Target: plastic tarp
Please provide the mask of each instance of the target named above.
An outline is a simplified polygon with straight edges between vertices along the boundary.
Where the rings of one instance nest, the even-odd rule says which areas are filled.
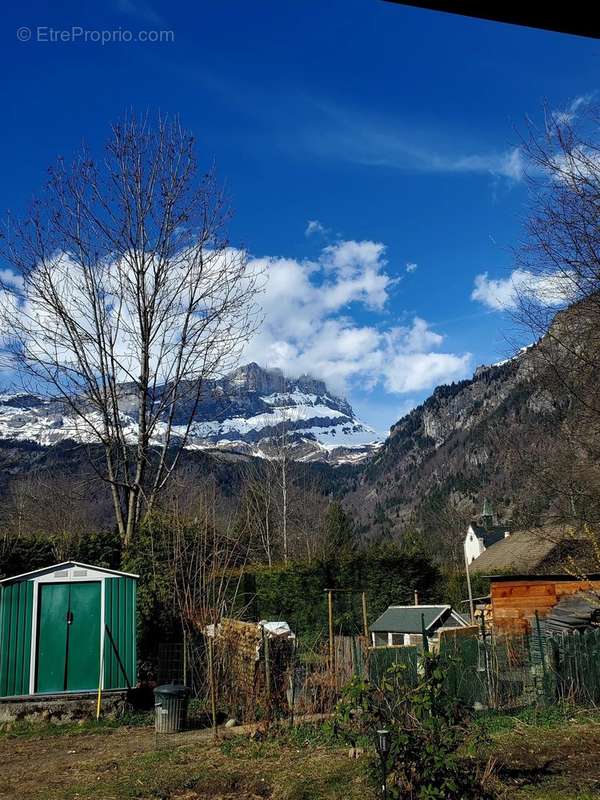
[[[551,633],[566,633],[574,631],[583,631],[600,627],[600,596],[592,593],[580,592],[573,595],[564,596],[552,610],[546,619],[546,629]]]
[[[282,637],[285,638],[294,639],[295,635],[291,630],[288,623],[284,621],[272,621],[262,620],[258,623],[263,629],[266,635],[270,638]]]

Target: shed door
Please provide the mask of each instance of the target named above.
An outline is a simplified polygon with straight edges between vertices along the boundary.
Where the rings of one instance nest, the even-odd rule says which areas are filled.
[[[37,691],[42,693],[96,689],[98,685],[99,671],[100,641],[101,582],[41,584],[39,602],[37,668]]]

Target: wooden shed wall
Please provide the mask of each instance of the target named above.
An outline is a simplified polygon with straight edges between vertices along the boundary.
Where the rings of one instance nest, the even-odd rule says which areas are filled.
[[[600,588],[600,581],[559,580],[553,579],[532,579],[491,581],[491,599],[494,630],[509,633],[530,631],[536,610],[540,618],[547,615],[563,595],[571,595],[581,591]]]

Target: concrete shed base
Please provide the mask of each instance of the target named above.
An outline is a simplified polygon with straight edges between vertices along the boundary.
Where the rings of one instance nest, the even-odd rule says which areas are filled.
[[[89,720],[95,718],[96,712],[97,694],[88,692],[73,695],[23,696],[0,699],[0,724],[4,725],[19,721],[45,723],[49,722],[58,723],[65,723]],[[103,695],[101,705],[102,717],[118,717],[123,713],[128,704],[127,699],[127,691],[110,691]]]

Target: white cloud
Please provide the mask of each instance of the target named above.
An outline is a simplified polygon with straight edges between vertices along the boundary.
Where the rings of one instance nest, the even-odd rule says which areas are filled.
[[[22,276],[16,273],[9,269],[0,269],[0,288],[4,285],[13,288],[17,289],[22,288],[23,284]]]
[[[328,233],[328,229],[323,226],[319,220],[309,220],[306,227],[305,232],[305,236],[309,237],[316,234],[325,235]]]
[[[489,308],[496,311],[512,310],[516,308],[520,297],[528,297],[548,306],[560,306],[567,302],[573,296],[574,284],[568,274],[538,275],[523,269],[516,269],[506,278],[490,279],[487,272],[475,276],[475,286],[471,294],[471,299],[481,302]]]
[[[412,273],[416,271],[418,267],[418,264],[413,262],[407,262],[405,268],[405,269],[407,273]]]
[[[578,115],[580,110],[590,105],[594,97],[594,93],[589,93],[575,97],[563,110],[554,110],[551,114],[553,121],[559,126],[571,124]]]
[[[254,361],[267,367],[278,367],[291,377],[305,372],[324,379],[332,391],[342,395],[351,389],[372,390],[376,387],[392,395],[414,393],[433,388],[436,384],[464,377],[470,368],[470,355],[443,351],[444,337],[421,318],[415,317],[403,325],[390,321],[388,302],[397,280],[389,273],[385,244],[373,241],[342,240],[323,248],[317,259],[307,260],[269,256],[248,258],[248,276],[264,276],[264,290],[259,299],[265,321],[237,359],[239,363]],[[34,334],[30,347],[52,340],[55,327],[62,343],[66,342],[58,322],[45,315],[43,307],[34,297],[22,305],[10,305],[15,300],[12,292],[0,291],[0,318],[26,314]],[[66,256],[58,257],[53,283],[82,325],[87,324],[87,307],[80,270]],[[136,373],[134,338],[136,317],[127,305],[122,312],[116,349],[121,355],[119,363],[125,380]],[[117,292],[113,266],[108,263],[102,276],[109,296]],[[177,317],[169,315],[168,341],[178,341]],[[67,365],[74,359],[66,343],[61,362]],[[233,248],[225,258],[233,263],[243,254]],[[2,275],[5,283],[17,281],[14,274],[8,272]],[[158,374],[158,358],[153,355],[153,367]],[[168,359],[163,369],[170,369]],[[216,262],[214,269],[223,269]],[[111,309],[119,305],[109,303]]]
[[[431,330],[427,322],[421,318],[415,317],[411,326],[406,328],[396,328],[389,332],[386,353],[386,362],[384,370],[386,387],[390,392],[401,393],[416,392],[449,380],[465,376],[470,366],[470,354],[457,355],[450,353],[436,352],[443,342],[443,336]]]
[[[465,377],[469,370],[471,354],[458,355],[446,353],[426,352],[419,353],[401,353],[396,355],[386,369],[386,387],[390,392],[403,393],[421,391],[441,383],[445,383],[451,380]]]
[[[385,247],[382,243],[370,241],[359,241],[349,240],[345,241],[339,241],[335,244],[325,247],[322,253],[323,263],[330,268],[346,276],[359,273],[366,268],[373,269],[380,269],[387,263],[384,259]]]
[[[520,149],[516,147],[503,152],[497,153],[492,152],[488,153],[457,156],[430,154],[429,166],[433,171],[456,173],[485,173],[510,179],[514,181],[520,181],[524,174],[524,163],[522,154]]]
[[[414,398],[407,397],[399,406],[395,416],[395,420],[399,420],[410,413],[411,411],[419,405],[419,402]]]
[[[266,287],[262,303],[265,319],[260,330],[246,348],[243,360],[254,360],[266,366],[281,368],[288,376],[307,372],[324,379],[332,391],[344,394],[351,386],[368,390],[378,385],[392,393],[404,393],[430,388],[438,383],[464,376],[470,367],[470,355],[438,352],[444,337],[430,328],[425,320],[415,317],[409,325],[384,327],[386,304],[395,281],[386,270],[385,245],[377,242],[348,240],[324,247],[317,262],[271,257],[255,258],[252,263],[266,274]]]
[[[163,18],[154,10],[150,4],[141,0],[114,0],[114,4],[117,10],[122,13],[133,18],[138,19],[144,22],[160,25],[165,23]]]
[[[496,168],[491,167],[490,172],[506,177],[515,181],[519,181],[524,177],[525,171],[525,166],[523,156],[521,150],[516,146],[500,156],[499,162]]]
[[[575,191],[591,187],[594,192],[600,170],[600,154],[594,149],[584,146],[570,148],[569,152],[561,151],[554,155],[550,169],[552,179],[557,182],[562,182]]]
[[[321,104],[317,107],[321,115],[317,123],[303,133],[303,145],[320,155],[367,166],[377,166],[403,170],[439,173],[462,173],[485,174],[519,182],[524,176],[524,162],[521,150],[517,147],[498,149],[489,149],[473,143],[451,131],[442,131],[414,123],[408,123],[385,116],[370,115],[326,104]]]

